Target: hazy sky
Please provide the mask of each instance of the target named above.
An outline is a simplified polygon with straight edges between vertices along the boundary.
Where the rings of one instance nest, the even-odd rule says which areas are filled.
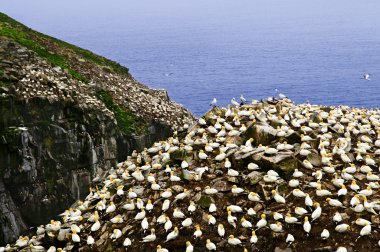
[[[362,7],[356,4],[354,9],[350,3],[357,3],[357,0],[261,0],[167,0],[111,0],[107,1],[103,0],[66,0],[62,1],[46,0],[0,0],[0,10],[28,24],[37,25],[42,22],[53,21],[52,23],[56,24],[55,20],[65,22],[77,22],[78,27],[81,25],[81,21],[85,22],[91,19],[97,24],[99,19],[106,24],[112,24],[113,21],[120,21],[120,16],[126,15],[141,22],[149,18],[167,19],[175,23],[185,25],[191,23],[193,24],[200,23],[206,19],[210,22],[222,22],[229,19],[238,19],[246,16],[250,14],[258,16],[267,16],[269,21],[272,16],[279,20],[283,17],[283,22],[292,17],[297,18],[304,16],[309,16],[312,18],[319,18],[318,22],[323,22],[323,18],[330,15],[341,16],[343,20],[351,20],[352,26],[357,22],[369,22],[373,21],[375,11],[380,12],[378,0],[367,0],[360,1]],[[380,21],[380,15],[377,15],[377,21]]]

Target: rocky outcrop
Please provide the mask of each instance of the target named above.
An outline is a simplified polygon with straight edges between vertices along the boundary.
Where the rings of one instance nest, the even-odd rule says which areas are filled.
[[[116,164],[118,160],[123,160],[135,150],[140,150],[158,140],[168,138],[180,125],[193,122],[193,115],[180,105],[170,100],[166,91],[151,89],[133,79],[126,68],[92,53],[33,31],[0,13],[0,198],[0,244],[11,242],[30,228],[46,222],[76,201],[87,195],[91,181]]]

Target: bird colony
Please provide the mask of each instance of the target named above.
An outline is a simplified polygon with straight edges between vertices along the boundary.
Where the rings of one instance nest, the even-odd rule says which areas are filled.
[[[65,56],[72,61],[72,65],[77,70],[87,76],[91,76],[91,83],[86,83],[76,80],[63,69],[58,66],[55,67],[38,57],[34,52],[27,49],[10,40],[4,38],[0,42],[0,66],[4,71],[4,75],[15,83],[15,87],[5,93],[13,94],[19,99],[26,100],[36,98],[44,98],[51,102],[56,101],[62,101],[76,104],[80,107],[85,108],[93,108],[100,111],[105,115],[114,119],[114,113],[108,109],[102,101],[97,98],[96,91],[105,90],[111,94],[114,102],[120,106],[125,107],[139,117],[149,120],[160,122],[171,127],[174,131],[184,124],[193,121],[193,117],[190,112],[180,105],[170,100],[167,95],[166,91],[152,89],[134,80],[131,76],[115,73],[109,73],[101,66],[81,58],[69,50],[60,47],[51,49],[58,50],[57,54]],[[0,91],[1,95],[6,95]]]
[[[379,224],[380,200],[379,195],[380,111],[342,106],[330,107],[302,104],[296,105],[288,98],[259,101],[254,100],[249,104],[230,106],[226,108],[215,107],[188,128],[185,134],[177,134],[165,141],[158,142],[140,153],[135,152],[125,161],[120,163],[103,177],[96,179],[87,197],[62,213],[59,219],[38,227],[34,237],[21,237],[12,245],[8,245],[0,251],[186,251],[349,251],[379,251]]]

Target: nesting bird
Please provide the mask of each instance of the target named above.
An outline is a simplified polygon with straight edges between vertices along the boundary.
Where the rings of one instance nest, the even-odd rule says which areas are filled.
[[[75,210],[69,211],[62,216],[63,223],[53,222],[38,229],[40,237],[46,232],[53,237],[57,237],[63,225],[69,221],[81,229],[78,233],[76,229],[69,235],[60,235],[63,244],[75,243],[81,246],[95,246],[100,234],[106,230],[111,234],[107,239],[124,241],[128,249],[139,249],[142,243],[151,243],[159,251],[164,251],[160,244],[170,249],[172,244],[182,244],[184,251],[222,251],[232,247],[256,248],[265,251],[266,247],[261,241],[270,233],[284,238],[273,241],[281,245],[293,246],[302,240],[304,246],[308,246],[311,239],[315,243],[327,241],[332,244],[342,244],[344,237],[338,234],[348,232],[364,242],[380,239],[371,222],[380,210],[380,204],[376,196],[380,187],[378,170],[380,141],[380,111],[345,107],[346,106],[325,107],[308,104],[296,105],[286,97],[267,101],[241,105],[237,103],[225,108],[213,108],[180,136],[156,143],[152,147],[128,157],[127,161],[117,167],[118,172],[109,172],[108,176],[94,187],[87,199],[82,204],[81,214]],[[127,224],[135,231],[133,237],[125,233],[119,226]],[[22,238],[17,245],[23,247],[25,242]],[[109,222],[115,225],[112,229],[107,226]],[[378,244],[370,244],[372,249]],[[89,232],[94,241],[88,238]]]

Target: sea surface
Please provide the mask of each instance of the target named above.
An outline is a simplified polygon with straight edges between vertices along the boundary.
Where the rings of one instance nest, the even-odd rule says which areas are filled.
[[[259,99],[269,96],[275,96],[275,88],[295,101],[331,105],[343,104],[353,106],[380,107],[380,0],[374,0],[243,0],[143,0],[139,1],[123,0],[102,1],[98,0],[68,0],[62,1],[40,0],[27,1],[1,0],[0,10],[32,28],[90,50],[127,66],[134,77],[150,87],[167,89],[171,98],[188,108],[197,115],[204,113],[213,97],[217,97],[219,105],[225,105],[234,97],[238,98],[242,94],[248,99]],[[364,73],[371,73],[371,81],[360,79]]]

